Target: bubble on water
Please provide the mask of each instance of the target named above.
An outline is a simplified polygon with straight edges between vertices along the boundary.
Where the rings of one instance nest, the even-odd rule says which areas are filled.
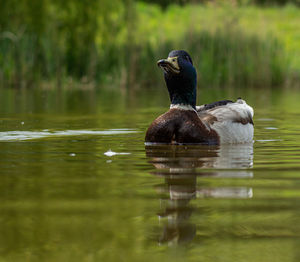
[[[108,150],[108,151],[103,154],[110,157],[113,156],[117,154],[116,152],[111,151],[111,149]]]
[[[71,153],[68,155],[72,156],[76,156],[76,154],[75,153]]]

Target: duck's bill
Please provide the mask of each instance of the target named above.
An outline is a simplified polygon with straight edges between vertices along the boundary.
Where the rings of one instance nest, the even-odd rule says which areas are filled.
[[[179,67],[178,69],[178,65],[174,65],[169,59],[162,59],[158,61],[157,64],[163,71],[164,69],[164,72],[168,74],[170,73],[175,74],[179,74],[180,72]]]

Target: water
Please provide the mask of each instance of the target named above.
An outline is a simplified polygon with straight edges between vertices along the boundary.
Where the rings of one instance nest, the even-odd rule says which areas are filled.
[[[125,95],[115,90],[71,90],[59,93],[52,91],[23,90],[17,91],[6,89],[1,92],[0,102],[0,253],[1,261],[228,261],[300,261],[300,135],[300,110],[299,106],[300,90],[208,90],[200,97],[203,103],[223,98],[244,97],[255,109],[255,139],[254,144],[213,146],[145,146],[143,141],[146,128],[154,118],[167,109],[168,97],[162,86],[154,90]]]

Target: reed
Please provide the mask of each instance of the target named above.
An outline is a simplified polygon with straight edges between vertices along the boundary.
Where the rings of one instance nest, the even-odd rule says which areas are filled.
[[[6,30],[5,26],[0,27],[0,86],[38,86],[40,82],[54,82],[57,87],[73,81],[87,83],[105,83],[121,88],[138,88],[150,85],[157,85],[161,83],[161,73],[156,64],[156,60],[166,56],[171,49],[186,49],[192,56],[199,75],[198,81],[200,85],[211,86],[270,86],[281,85],[300,72],[300,64],[296,57],[297,38],[295,28],[291,27],[290,20],[298,21],[299,7],[288,7],[284,9],[284,17],[275,18],[279,12],[279,8],[265,9],[246,7],[234,9],[232,14],[227,18],[229,13],[226,7],[213,7],[197,5],[180,7],[176,6],[163,10],[156,6],[145,4],[133,5],[131,0],[131,10],[125,12],[126,8],[119,8],[127,19],[111,20],[116,23],[111,27],[111,32],[106,28],[105,32],[96,22],[94,18],[96,11],[90,10],[82,12],[83,16],[92,16],[83,28],[76,24],[76,17],[65,21],[65,29],[53,20],[43,20],[44,30],[26,30],[16,29]],[[266,28],[263,33],[257,20],[263,14],[269,17]],[[279,25],[284,26],[288,29],[279,33],[273,30],[275,21],[282,19]],[[257,19],[249,27],[249,22],[253,17]],[[58,17],[60,9],[55,9]],[[71,27],[67,22],[74,23]]]
[[[288,72],[287,68],[288,60],[284,53],[282,45],[274,38],[270,38],[266,41],[255,36],[248,36],[238,31],[228,31],[224,30],[213,33],[205,31],[184,37],[178,42],[175,45],[169,41],[163,42],[155,49],[149,45],[143,46],[134,46],[130,53],[126,53],[124,60],[126,63],[122,65],[121,61],[117,61],[110,67],[115,67],[114,73],[112,79],[119,79],[119,75],[125,77],[126,85],[132,88],[136,86],[159,85],[161,82],[161,73],[155,64],[158,59],[166,57],[170,50],[177,48],[182,48],[188,51],[191,55],[198,73],[198,81],[199,85],[209,87],[224,87],[229,85],[243,87],[256,86],[260,87],[265,86],[271,87],[283,84],[288,76]],[[121,69],[123,67],[123,75]]]

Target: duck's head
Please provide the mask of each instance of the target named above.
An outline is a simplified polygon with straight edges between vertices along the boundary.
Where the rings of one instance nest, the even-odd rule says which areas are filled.
[[[162,59],[157,62],[158,66],[163,69],[166,83],[168,89],[171,102],[172,105],[179,105],[177,104],[193,106],[191,107],[195,108],[196,104],[197,80],[197,74],[190,56],[186,51],[182,50],[172,50],[169,54],[167,59]]]

